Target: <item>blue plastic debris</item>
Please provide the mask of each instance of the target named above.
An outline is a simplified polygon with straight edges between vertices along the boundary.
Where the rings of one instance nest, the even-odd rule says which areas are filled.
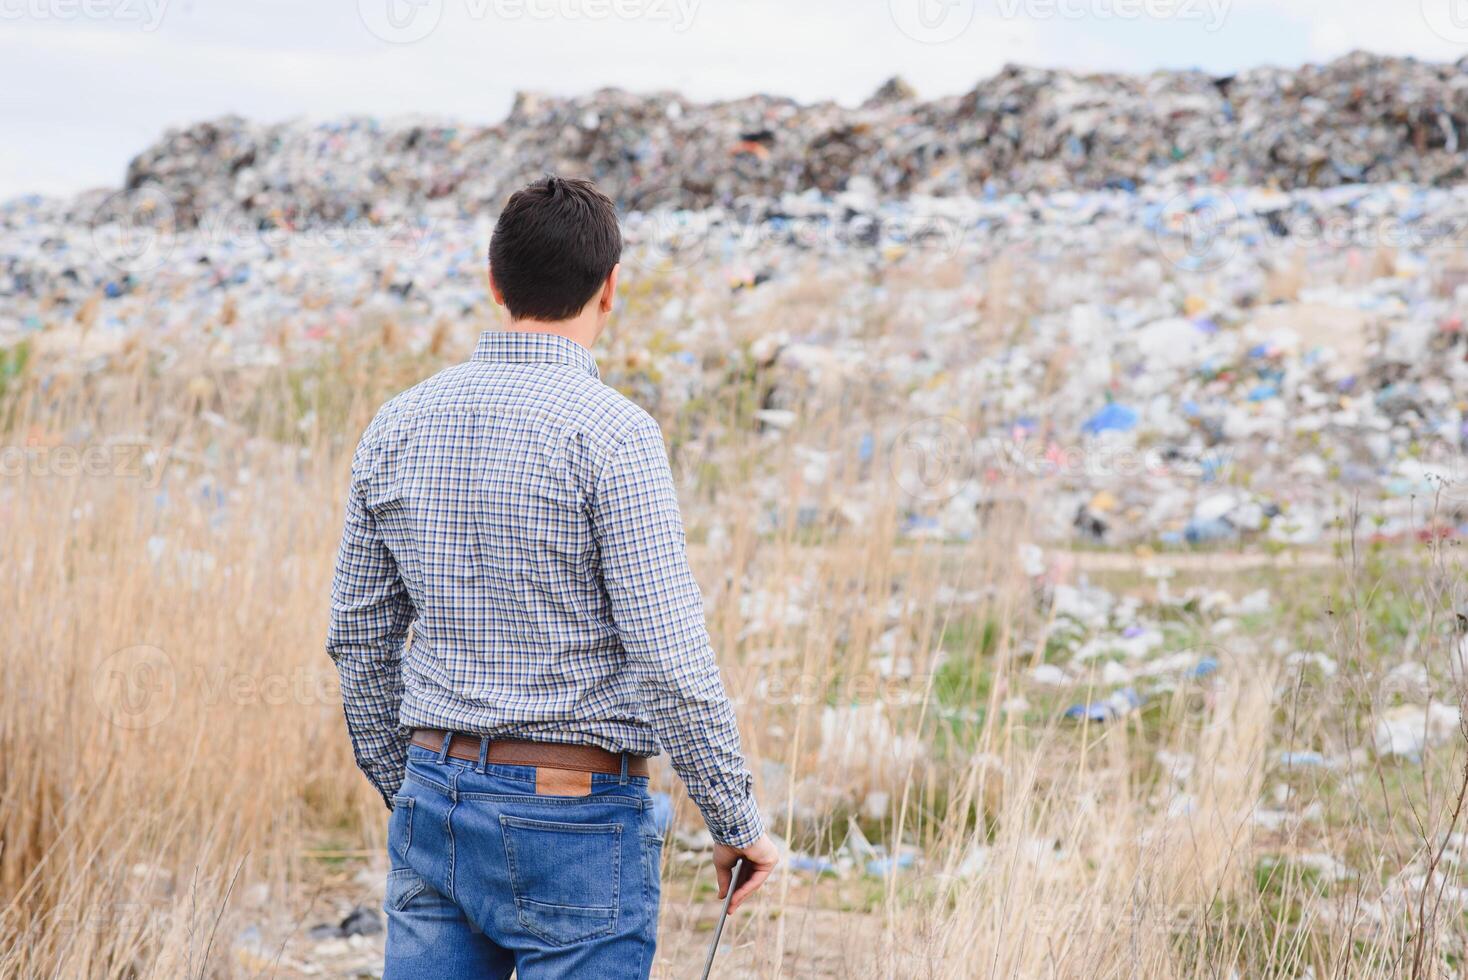
[[[914,856],[908,852],[894,857],[882,857],[873,859],[867,862],[865,869],[868,874],[878,877],[885,877],[896,872],[910,868],[914,862]]]
[[[1106,722],[1117,719],[1137,709],[1143,702],[1143,697],[1134,689],[1129,687],[1117,691],[1104,700],[1073,705],[1065,711],[1064,717],[1071,720],[1080,721]]]
[[[651,796],[653,805],[651,813],[654,825],[661,836],[666,836],[672,825],[673,819],[673,804],[669,794],[662,792],[653,792]]]
[[[1219,667],[1219,663],[1217,659],[1212,657],[1205,657],[1189,670],[1187,676],[1191,679],[1201,679],[1212,675],[1218,671]]]
[[[928,515],[909,515],[904,522],[902,530],[906,534],[913,534],[941,532],[942,528],[941,522],[935,517]]]
[[[793,871],[817,874],[836,874],[836,866],[828,859],[801,854],[793,854],[790,858],[789,866]]]
[[[1184,537],[1188,543],[1193,544],[1232,540],[1238,537],[1238,530],[1226,520],[1221,518],[1204,520],[1192,519],[1187,525],[1184,531]]]
[[[1130,432],[1137,424],[1138,418],[1136,411],[1124,405],[1114,402],[1108,404],[1086,421],[1082,427],[1084,433],[1094,435],[1107,431]]]

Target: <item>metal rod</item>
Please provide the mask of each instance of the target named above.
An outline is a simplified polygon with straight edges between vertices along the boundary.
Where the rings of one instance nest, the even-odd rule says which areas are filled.
[[[703,980],[708,980],[734,893],[740,882],[740,877],[744,863],[744,859],[740,857],[735,863],[731,871],[731,876],[727,894],[724,899],[720,914],[716,924],[702,975]]]

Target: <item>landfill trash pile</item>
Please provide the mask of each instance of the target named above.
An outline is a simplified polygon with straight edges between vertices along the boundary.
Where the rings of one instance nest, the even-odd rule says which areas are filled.
[[[165,369],[199,375],[311,363],[352,338],[449,358],[495,321],[483,270],[491,217],[507,190],[546,170],[592,173],[625,205],[627,306],[603,355],[603,374],[671,422],[738,377],[756,386],[757,410],[742,422],[754,443],[690,419],[707,463],[798,454],[803,485],[758,485],[770,524],[863,526],[899,495],[906,536],[967,540],[993,518],[1022,513],[1040,539],[1183,548],[1318,544],[1348,530],[1377,538],[1460,534],[1468,525],[1468,330],[1468,190],[1454,184],[1468,105],[1463,68],[1360,54],[1296,71],[1260,69],[1222,80],[1185,72],[1136,77],[1009,68],[965,96],[925,103],[895,79],[857,110],[761,97],[700,107],[678,97],[602,91],[581,100],[522,96],[503,125],[485,128],[360,120],[316,125],[215,121],[170,134],[132,163],[125,191],[0,203],[0,349],[26,343],[43,363],[96,371],[144,349]]]
[[[789,194],[760,206],[693,211],[672,224],[635,213],[626,219],[628,304],[602,356],[604,375],[671,421],[738,376],[760,388],[747,440],[712,445],[713,458],[796,452],[806,460],[795,508],[801,522],[862,524],[898,491],[909,536],[965,539],[1010,506],[1023,506],[1041,538],[1177,547],[1318,544],[1351,527],[1373,538],[1460,533],[1467,523],[1468,264],[1458,237],[1468,225],[1468,191],[1392,184],[1299,190],[1106,191],[889,202],[861,183],[839,194]],[[324,357],[343,339],[380,337],[409,351],[455,354],[495,318],[484,283],[485,225],[427,220],[337,232],[71,224],[24,199],[0,209],[0,347],[26,342],[53,362],[96,370],[141,347],[168,369],[201,373],[296,364]],[[793,496],[787,485],[760,488],[776,522]]]
[[[1146,75],[1090,74],[1010,66],[961,95],[923,101],[896,78],[855,109],[763,95],[703,105],[670,93],[641,95],[606,89],[579,99],[520,94],[507,118],[492,127],[434,119],[258,124],[231,116],[175,130],[137,156],[127,171],[125,190],[157,186],[185,228],[237,212],[259,226],[297,228],[323,224],[388,223],[412,214],[462,219],[496,211],[511,190],[547,171],[592,176],[627,210],[694,209],[811,190],[833,195],[862,178],[885,200],[917,195],[972,196],[1017,192],[1221,184],[1297,188],[1384,181],[1446,186],[1463,180],[1468,133],[1468,80],[1463,66],[1356,53],[1317,67],[1256,69],[1223,78],[1192,71],[1161,71]]]

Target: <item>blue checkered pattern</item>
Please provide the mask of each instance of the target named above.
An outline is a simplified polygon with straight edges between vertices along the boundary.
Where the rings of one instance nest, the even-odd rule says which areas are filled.
[[[662,434],[653,418],[602,382],[590,352],[564,337],[531,333],[488,332],[481,337],[471,360],[446,370],[387,402],[365,432],[354,458],[343,538],[336,566],[327,647],[339,670],[345,712],[358,764],[389,802],[402,781],[410,729],[429,727],[500,737],[589,745],[650,757],[665,748],[717,841],[743,847],[763,832],[733,715],[706,632],[701,594],[687,564],[683,526]]]

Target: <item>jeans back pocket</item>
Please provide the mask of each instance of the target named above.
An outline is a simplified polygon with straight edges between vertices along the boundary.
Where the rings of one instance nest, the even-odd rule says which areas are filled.
[[[614,930],[618,914],[622,826],[615,824],[580,824],[546,821],[504,815],[500,818],[512,889],[521,926],[552,945],[567,945],[605,935]]]

